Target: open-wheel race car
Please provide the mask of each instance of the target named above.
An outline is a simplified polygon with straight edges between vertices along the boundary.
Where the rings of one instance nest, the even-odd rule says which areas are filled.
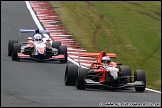
[[[106,51],[104,50],[99,53],[89,53],[85,54],[85,53],[82,55],[98,55],[98,56],[95,61],[96,62],[91,63],[91,64],[90,68],[83,68],[74,64],[69,64],[67,65],[65,70],[64,81],[65,85],[70,86],[76,86],[77,90],[78,89],[84,90],[85,88],[92,87],[100,87],[117,89],[120,88],[135,87],[135,90],[138,91],[142,92],[145,91],[146,83],[145,71],[141,69],[135,70],[134,75],[133,77],[131,74],[131,70],[130,66],[122,66],[122,63],[115,63],[116,55],[115,53],[106,53]],[[104,60],[108,59],[108,64],[104,63]],[[134,81],[131,80],[134,78]],[[111,60],[114,59],[114,61]]]
[[[22,41],[22,39],[19,40],[22,42],[18,42],[18,40],[9,40],[8,47],[8,56],[12,56],[12,60],[17,61],[21,60],[19,59],[24,59],[40,61],[40,62],[49,61],[60,61],[62,63],[66,63],[67,61],[67,47],[66,45],[62,45],[60,41],[55,41],[51,42],[50,38],[42,38],[42,34],[48,34],[51,32],[48,30],[38,30],[20,29],[20,38],[22,37],[22,33],[33,33],[33,36],[27,37],[27,41]]]

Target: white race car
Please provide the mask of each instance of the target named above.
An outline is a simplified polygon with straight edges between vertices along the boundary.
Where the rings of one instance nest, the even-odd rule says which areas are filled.
[[[8,47],[8,56],[12,56],[12,60],[17,61],[21,60],[19,59],[24,59],[37,60],[42,62],[45,61],[53,60],[54,61],[58,61],[58,60],[62,63],[66,63],[67,61],[67,46],[65,45],[61,45],[61,42],[59,41],[53,41],[51,46],[50,41],[52,40],[44,38],[39,42],[35,42],[33,39],[33,37],[28,37],[27,40],[27,42],[20,42],[19,44],[18,40],[9,40]],[[36,30],[20,29],[20,35],[21,37],[21,33],[32,33],[37,34],[35,33],[42,34],[48,34],[50,33],[49,30]]]

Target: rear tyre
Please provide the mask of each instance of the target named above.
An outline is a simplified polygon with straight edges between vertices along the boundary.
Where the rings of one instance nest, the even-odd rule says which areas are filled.
[[[64,60],[60,60],[61,63],[67,63],[67,46],[63,45],[60,45],[59,50],[59,54],[63,54],[65,57],[65,59]]]
[[[84,90],[86,86],[86,84],[85,80],[87,77],[87,69],[83,68],[80,68],[78,71],[78,73],[76,81],[76,88],[82,90]]]
[[[145,91],[146,83],[145,71],[143,70],[136,70],[134,74],[134,82],[137,81],[143,81],[144,85],[145,86],[139,87],[135,87],[135,90],[138,91],[142,92]]]
[[[130,66],[120,66],[119,69],[119,71],[121,71],[123,75],[127,76],[131,76],[131,70]],[[131,83],[132,82],[132,78],[128,78],[127,82],[128,81],[127,83]]]
[[[17,52],[18,54],[21,50],[21,44],[15,43],[14,42],[13,47],[12,60],[16,61],[20,60],[18,59],[18,55]]]
[[[8,56],[12,56],[13,49],[13,45],[14,43],[18,43],[18,40],[9,40],[8,47]]]
[[[53,41],[52,43],[52,47],[58,49],[58,51],[61,44],[61,42],[59,41]]]
[[[66,67],[64,78],[64,81],[65,85],[74,86],[76,81],[77,74],[78,70],[78,66],[73,64],[68,64]]]

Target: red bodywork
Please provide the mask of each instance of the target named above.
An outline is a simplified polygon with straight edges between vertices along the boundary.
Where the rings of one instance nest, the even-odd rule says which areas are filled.
[[[107,71],[102,67],[98,68],[100,69],[94,71],[95,73],[99,72],[98,73],[102,72],[101,76],[99,77],[99,81],[102,82],[106,81],[105,80],[106,73]]]
[[[116,54],[114,53],[106,53],[106,51],[104,50],[99,53],[80,53],[80,56],[93,56],[93,57],[97,56],[96,60],[94,61],[96,62],[91,63],[91,64],[90,68],[95,69],[97,69],[93,72],[98,73],[102,72],[100,75],[99,80],[100,82],[104,82],[105,80],[105,76],[107,71],[101,66],[103,65],[101,60],[103,56],[107,56],[111,58],[111,59],[114,58],[115,59],[116,58]],[[117,67],[117,65],[115,61],[111,61],[109,65],[116,67]]]

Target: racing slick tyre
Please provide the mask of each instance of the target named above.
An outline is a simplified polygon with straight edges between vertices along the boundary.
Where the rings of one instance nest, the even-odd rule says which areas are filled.
[[[86,86],[85,78],[87,78],[87,71],[88,73],[87,69],[83,68],[79,68],[81,69],[78,69],[78,74],[76,80],[76,88],[82,90],[84,90]]]
[[[52,43],[52,47],[58,49],[59,51],[59,45],[60,47],[61,43],[60,41],[53,41]]]
[[[18,58],[17,52],[18,54],[21,50],[21,44],[15,43],[14,42],[13,47],[12,60],[16,61],[20,60]]]
[[[73,64],[68,64],[66,67],[64,78],[64,81],[65,85],[74,86],[76,82],[76,79],[78,70],[78,66]]]
[[[60,60],[61,63],[67,63],[67,46],[63,45],[60,45],[59,50],[59,54],[63,54],[65,57],[65,59],[64,60]]]
[[[130,76],[131,76],[131,70],[130,66],[120,66],[119,69],[119,71],[121,71],[123,75]],[[132,82],[132,78],[128,78],[127,83],[131,83]]]
[[[8,56],[12,56],[13,49],[13,45],[14,43],[18,43],[18,40],[9,40],[8,47]]]
[[[138,91],[142,92],[145,91],[146,83],[145,71],[143,70],[136,70],[134,74],[134,82],[137,81],[143,81],[144,85],[145,86],[139,87],[135,87],[135,90]]]

